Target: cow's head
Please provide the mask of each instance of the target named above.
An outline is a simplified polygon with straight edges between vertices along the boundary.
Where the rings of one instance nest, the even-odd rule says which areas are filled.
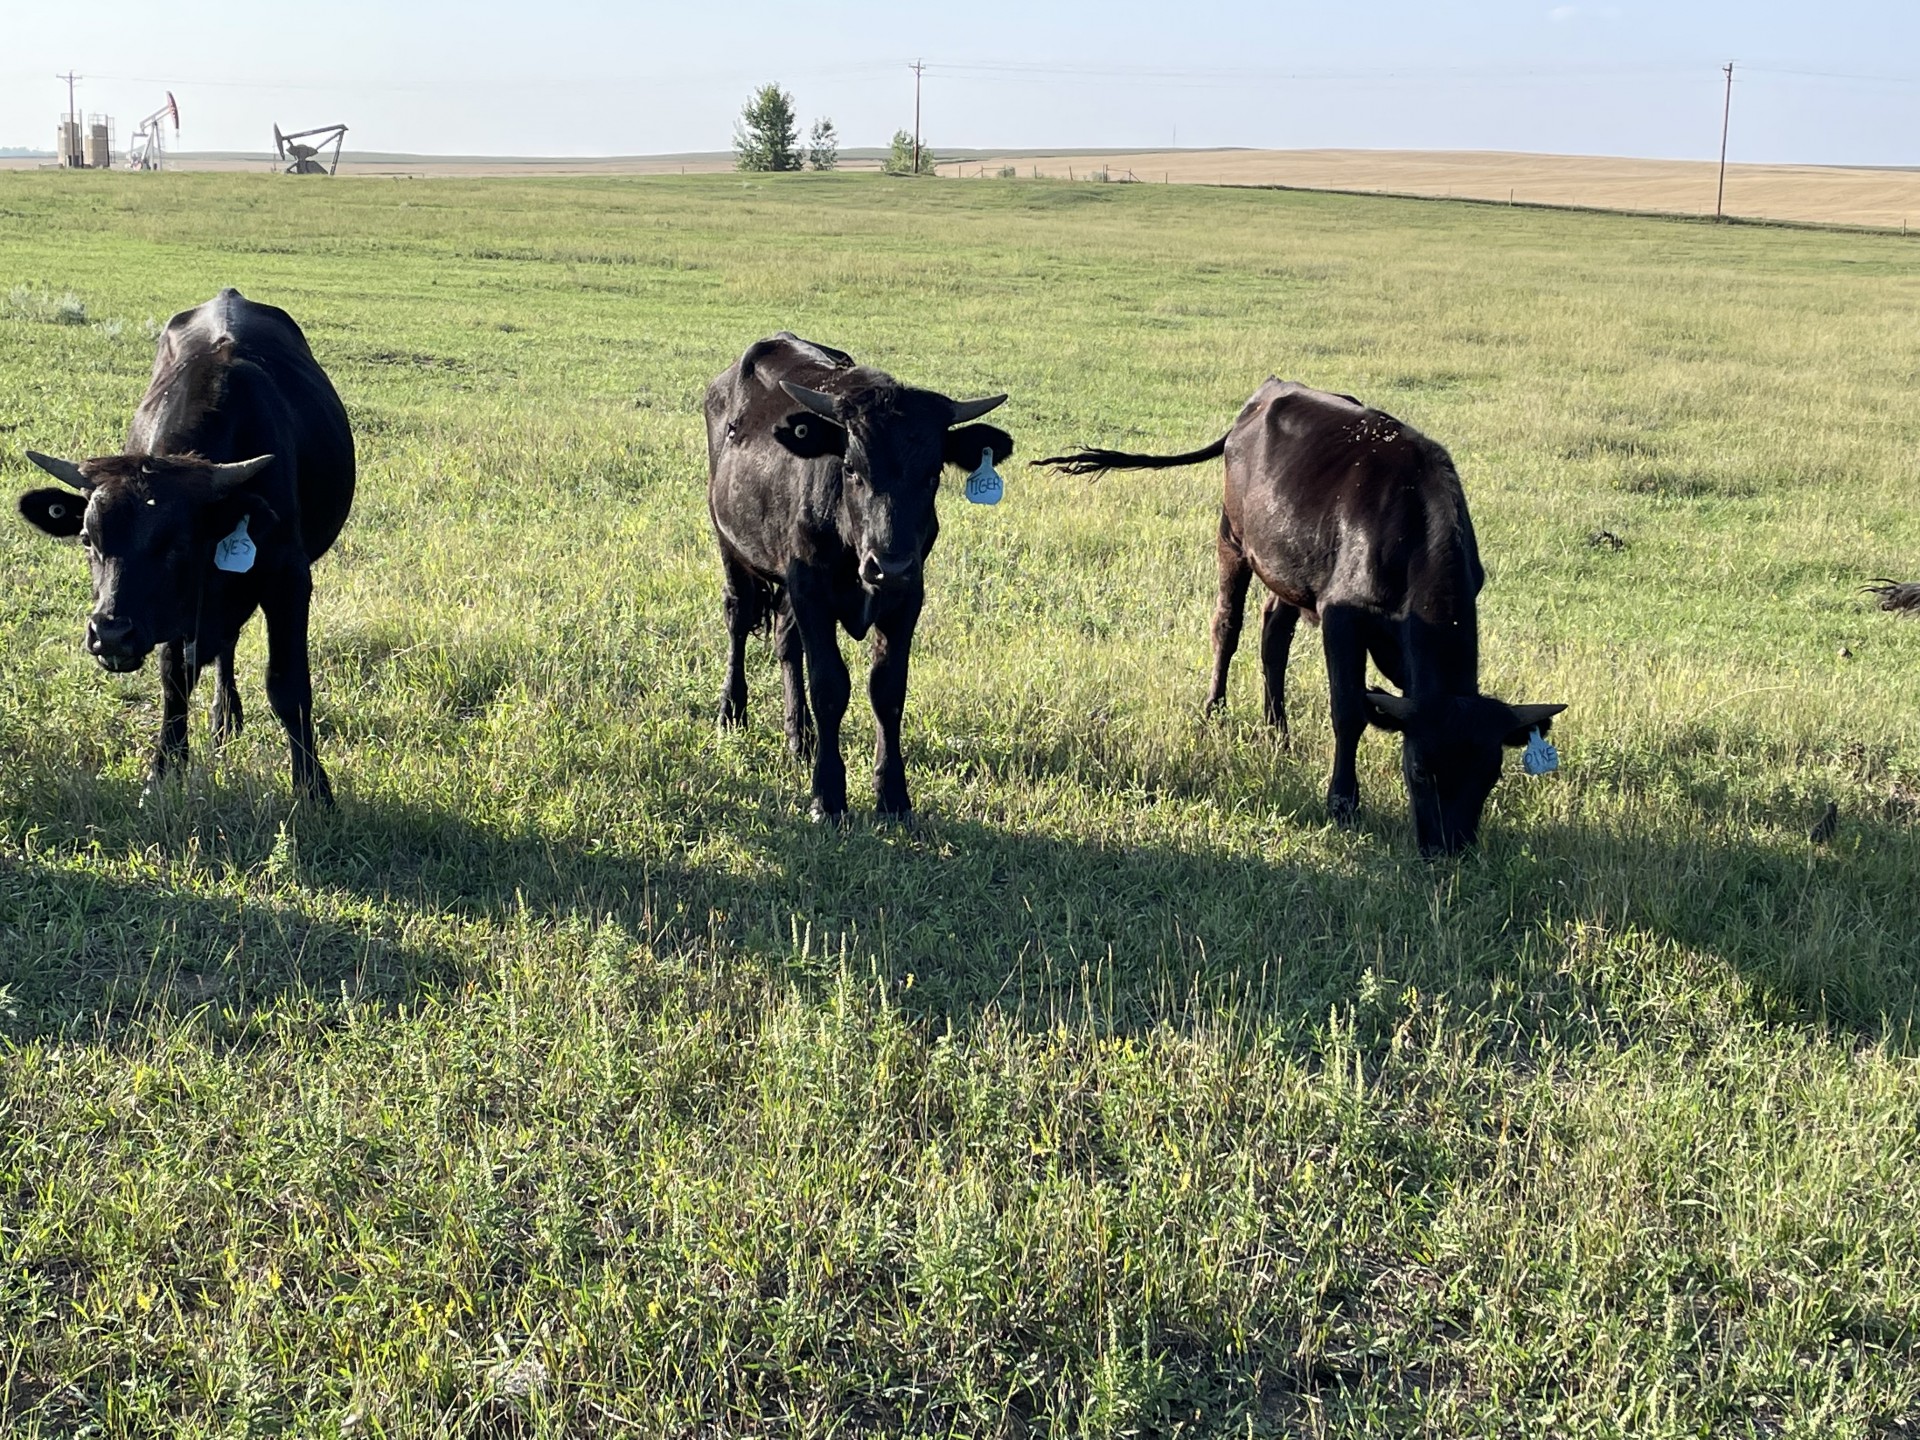
[[[1450,696],[1419,700],[1370,689],[1366,695],[1371,723],[1402,735],[1403,769],[1420,849],[1427,856],[1455,853],[1475,842],[1485,803],[1501,772],[1504,748],[1523,748],[1536,728],[1544,735],[1554,717],[1567,707],[1559,704],[1509,705],[1488,695]]]
[[[973,469],[987,450],[1000,462],[1013,452],[1012,437],[995,427],[970,423],[1005,402],[1006,395],[957,402],[937,393],[889,384],[867,386],[838,397],[783,380],[782,389],[806,411],[780,426],[775,437],[791,452],[808,457],[832,454],[842,457],[845,539],[855,555],[862,585],[875,594],[904,587],[916,580],[935,522],[934,502],[943,465]]]
[[[218,541],[234,530],[243,514],[251,518],[250,535],[257,540],[272,522],[272,513],[253,491],[252,480],[273,462],[271,454],[233,464],[216,464],[194,457],[127,455],[75,462],[29,452],[28,458],[71,488],[30,490],[18,500],[22,515],[43,532],[63,539],[79,535],[91,568],[93,604],[86,628],[86,648],[106,670],[136,671],[156,644],[193,637],[202,592]]]

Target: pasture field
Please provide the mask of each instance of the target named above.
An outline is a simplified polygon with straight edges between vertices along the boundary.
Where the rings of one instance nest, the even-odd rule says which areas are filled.
[[[395,182],[0,174],[0,472],[14,494],[41,482],[20,451],[113,452],[147,379],[150,323],[229,284],[298,316],[358,424],[361,497],[314,605],[316,706],[338,812],[294,808],[254,626],[240,655],[248,731],[210,760],[200,697],[187,779],[140,807],[157,679],[102,675],[78,647],[88,592],[78,551],[0,522],[0,1429],[10,1436],[1920,1435],[1920,623],[1869,610],[1856,586],[1920,571],[1920,248],[1898,239],[1299,194],[1041,183],[956,185],[845,176]],[[723,650],[717,562],[705,514],[701,388],[753,339],[785,326],[951,394],[1012,393],[999,414],[1029,459],[1083,441],[1182,450],[1211,440],[1270,371],[1365,396],[1452,446],[1491,573],[1481,620],[1486,688],[1514,701],[1564,700],[1558,777],[1502,780],[1475,854],[1419,860],[1388,736],[1363,745],[1361,826],[1321,820],[1330,739],[1316,635],[1296,646],[1292,752],[1268,738],[1249,643],[1223,720],[1202,723],[1219,467],[1079,481],[1008,464],[1006,503],[981,510],[947,487],[905,725],[916,827],[872,825],[859,671],[847,732],[857,820],[841,832],[807,823],[805,775],[785,758],[773,661],[755,645],[751,728],[715,733]],[[1805,837],[1828,798],[1841,816],[1831,845]]]
[[[954,178],[995,177],[1009,165],[1023,178],[1086,179],[1092,173],[1155,183],[1294,187],[1335,192],[1377,193],[1701,216],[1713,214],[1719,170],[1714,161],[1482,151],[1231,149],[951,152],[938,171]],[[1735,162],[1727,167],[1726,212],[1730,216],[1808,224],[1920,230],[1920,169]],[[341,176],[459,179],[731,173],[736,159],[730,151],[642,156],[509,157],[379,154],[347,150],[340,164]],[[192,152],[170,154],[169,167],[196,172],[264,172],[274,169],[270,155]],[[884,149],[843,149],[841,170],[878,171]],[[0,159],[0,171],[40,169],[47,159]]]

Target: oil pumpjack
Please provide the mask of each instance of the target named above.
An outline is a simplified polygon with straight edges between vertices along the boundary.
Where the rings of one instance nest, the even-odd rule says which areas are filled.
[[[299,175],[334,175],[337,171],[342,143],[349,127],[343,124],[317,127],[284,135],[275,123],[274,134],[276,150],[280,160],[287,163],[284,173]],[[333,150],[331,161],[324,164],[318,156],[330,144]],[[310,144],[302,143],[311,137],[321,137]]]
[[[141,121],[131,138],[126,163],[127,169],[141,171],[160,171],[163,167],[164,153],[162,122],[170,118],[177,142],[180,121],[178,109],[173,93],[168,91],[166,104]]]

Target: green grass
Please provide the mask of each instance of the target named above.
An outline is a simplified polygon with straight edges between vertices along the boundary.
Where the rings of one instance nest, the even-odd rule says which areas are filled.
[[[1920,246],[1883,238],[1295,194],[1061,184],[906,184],[865,177],[413,183],[0,174],[0,474],[15,493],[39,482],[20,451],[114,452],[151,363],[152,323],[230,283],[299,317],[356,419],[359,506],[319,576],[314,628],[319,717],[338,813],[295,808],[253,632],[241,650],[248,733],[215,761],[195,714],[196,766],[158,805],[136,803],[158,703],[155,676],[105,677],[82,655],[83,561],[13,522],[0,535],[0,1427],[10,1436],[1912,1435],[1920,1432],[1919,625],[1862,603],[1865,579],[1920,574]],[[947,494],[906,721],[918,828],[818,830],[779,738],[777,675],[757,645],[749,730],[714,732],[724,639],[704,494],[701,388],[755,337],[785,326],[951,394],[1012,392],[1003,417],[1027,458],[1083,441],[1145,448],[1205,443],[1270,372],[1369,397],[1453,448],[1491,572],[1482,622],[1487,687],[1509,699],[1565,701],[1559,777],[1503,780],[1474,855],[1433,865],[1415,855],[1392,743],[1363,746],[1361,827],[1323,824],[1329,733],[1315,636],[1297,647],[1290,754],[1258,725],[1257,663],[1244,652],[1225,721],[1202,725],[1218,468],[1085,482],[1008,465],[1008,501],[987,511]],[[848,727],[857,811],[872,721],[857,700]],[[1828,797],[1842,816],[1830,848],[1804,838]]]

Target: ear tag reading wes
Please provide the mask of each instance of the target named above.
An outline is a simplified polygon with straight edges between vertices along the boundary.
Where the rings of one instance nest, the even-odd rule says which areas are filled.
[[[1559,760],[1556,748],[1543,736],[1537,727],[1532,730],[1530,738],[1524,749],[1522,758],[1525,773],[1531,776],[1539,776],[1555,772],[1559,767]]]
[[[1004,481],[994,468],[992,449],[983,449],[980,465],[967,478],[965,485],[966,498],[971,502],[984,505],[998,504],[1004,495]]]
[[[218,542],[215,549],[214,562],[217,569],[231,573],[244,573],[250,570],[255,562],[257,547],[248,534],[249,517],[242,516],[233,532]]]

